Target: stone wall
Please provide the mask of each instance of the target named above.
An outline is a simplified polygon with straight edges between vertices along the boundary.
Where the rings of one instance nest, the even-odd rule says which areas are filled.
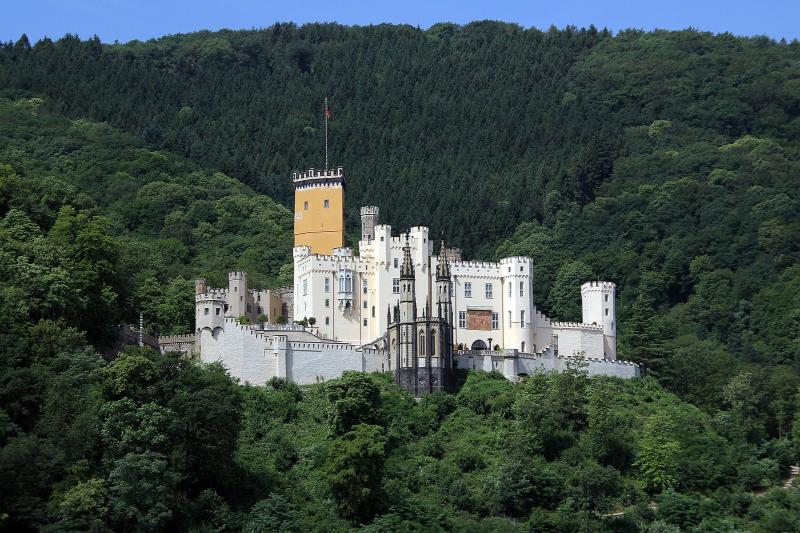
[[[554,354],[552,347],[547,347],[541,354],[525,354],[514,350],[475,352],[459,352],[454,357],[458,368],[501,372],[508,379],[513,381],[518,379],[522,376],[544,371],[564,371],[572,358]],[[640,369],[637,364],[626,361],[615,361],[597,358],[585,357],[583,359],[587,364],[586,370],[590,376],[600,375],[618,377],[627,379],[641,377]]]

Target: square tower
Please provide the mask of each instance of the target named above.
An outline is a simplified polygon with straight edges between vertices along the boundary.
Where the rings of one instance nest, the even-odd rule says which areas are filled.
[[[292,177],[295,189],[294,236],[294,246],[309,246],[312,254],[332,255],[333,249],[343,247],[345,238],[344,208],[345,177],[342,166],[331,170],[316,170],[312,168],[304,172],[295,172]]]

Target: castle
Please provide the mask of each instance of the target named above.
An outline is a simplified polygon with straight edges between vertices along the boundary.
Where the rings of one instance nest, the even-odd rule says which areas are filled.
[[[640,372],[636,364],[616,360],[615,284],[594,280],[581,285],[582,323],[555,322],[538,311],[533,301],[533,264],[529,257],[508,257],[496,262],[461,260],[460,252],[441,243],[437,255],[427,227],[415,226],[402,236],[393,236],[391,226],[379,223],[378,207],[361,207],[361,236],[358,255],[344,245],[344,206],[346,179],[342,167],[328,170],[310,170],[292,175],[295,188],[293,294],[274,290],[256,291],[248,288],[246,273],[230,273],[228,289],[210,289],[203,280],[196,281],[196,325],[194,337],[164,338],[163,347],[196,350],[203,361],[223,361],[233,376],[250,383],[263,383],[272,377],[283,377],[299,383],[314,383],[339,376],[345,370],[393,372],[398,384],[417,395],[452,388],[454,368],[497,370],[512,380],[540,369],[563,369],[568,357],[584,357],[590,373],[636,378]],[[281,325],[274,322],[281,315],[312,326]]]

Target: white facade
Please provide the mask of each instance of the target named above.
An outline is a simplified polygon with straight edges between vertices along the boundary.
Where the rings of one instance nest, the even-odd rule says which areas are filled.
[[[450,265],[453,287],[453,344],[466,349],[513,349],[525,353],[542,352],[549,346],[556,346],[560,354],[614,360],[616,356],[615,292],[613,283],[591,282],[582,286],[583,323],[565,323],[553,322],[537,310],[533,302],[534,287],[532,259],[525,257],[508,257],[496,262],[470,261],[453,261]],[[294,248],[294,314],[296,320],[313,317],[322,338],[360,345],[371,343],[385,334],[388,327],[387,312],[399,303],[400,291],[400,269],[403,259],[404,238],[392,236],[390,225],[376,224],[377,208],[361,208],[365,226],[359,246],[360,254],[355,256],[349,248],[335,249],[332,255],[311,254],[309,247],[299,246]],[[410,229],[408,236],[415,273],[415,289],[418,315],[428,314],[434,306],[435,274],[438,260],[427,227],[417,226]]]

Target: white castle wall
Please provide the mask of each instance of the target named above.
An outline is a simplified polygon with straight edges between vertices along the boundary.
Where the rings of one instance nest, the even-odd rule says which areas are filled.
[[[585,355],[589,357],[596,357],[603,358],[604,348],[604,337],[602,327],[576,323],[564,323],[556,322],[552,324],[552,334],[557,336],[558,348],[559,355],[564,356],[568,356]]]
[[[363,348],[348,344],[320,341],[289,341],[289,335],[278,332],[264,333],[249,325],[243,325],[233,318],[226,318],[223,327],[214,329],[207,328],[200,331],[200,357],[203,362],[221,362],[235,379],[252,384],[263,384],[273,377],[283,377],[299,384],[313,384],[337,378],[345,371],[383,372],[392,370],[389,353],[385,350]],[[453,357],[458,368],[501,372],[507,379],[516,380],[521,375],[529,375],[538,371],[563,371],[569,359],[560,350],[557,356],[553,346],[546,346],[541,353],[525,353],[515,350],[460,352]],[[593,357],[586,357],[588,375],[604,375],[625,378],[640,377],[639,367],[631,362],[611,361]],[[582,332],[581,327],[571,331]]]
[[[200,336],[200,357],[203,362],[221,362],[235,379],[252,384],[263,384],[273,377],[283,377],[299,384],[311,384],[339,377],[345,370],[366,371],[382,371],[389,368],[388,353],[383,350],[362,349],[348,344],[327,342],[289,341],[286,334],[260,332],[255,327],[240,324],[235,318],[226,318],[223,328],[201,330]]]
[[[485,352],[466,352],[457,354],[453,357],[458,368],[474,370],[497,371],[502,373],[508,380],[515,381],[524,376],[539,372],[555,371],[560,372],[566,370],[572,358],[554,354],[553,348],[548,346],[540,353],[535,354],[523,353],[513,350],[509,350]],[[626,361],[612,361],[600,358],[581,358],[587,364],[586,371],[591,376],[609,376],[627,379],[641,377],[640,369],[637,364]]]

